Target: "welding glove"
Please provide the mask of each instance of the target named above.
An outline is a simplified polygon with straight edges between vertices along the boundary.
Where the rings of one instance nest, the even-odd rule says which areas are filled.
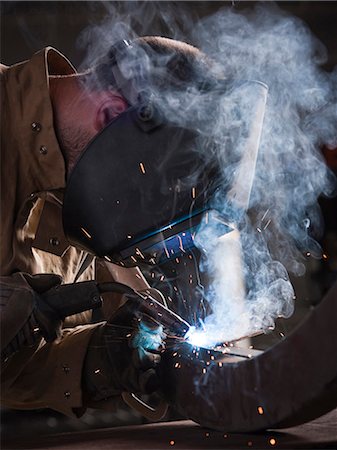
[[[41,328],[52,330],[55,337],[59,336],[61,332],[62,321],[58,320],[51,322],[47,320],[38,307],[39,299],[39,295],[60,284],[62,280],[60,276],[52,274],[31,275],[24,273],[15,273],[13,276],[0,277],[0,291],[1,305],[0,310],[1,328],[1,358],[3,362],[10,356],[20,350],[21,348],[35,345],[42,339]]]
[[[90,343],[85,362],[83,373],[84,390],[91,400],[96,401],[119,395],[123,392],[142,393],[152,393],[159,388],[158,378],[155,370],[160,361],[160,350],[163,343],[164,334],[161,327],[140,315],[138,308],[140,299],[130,297],[116,312],[107,323],[102,323],[100,327],[95,331]]]

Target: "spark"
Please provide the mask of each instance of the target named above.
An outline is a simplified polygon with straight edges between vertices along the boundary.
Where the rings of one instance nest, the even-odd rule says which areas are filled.
[[[192,198],[195,199],[196,197],[196,188],[194,187],[192,187]]]
[[[164,250],[168,259],[170,258],[170,255],[166,246],[165,244],[164,246]]]
[[[199,322],[204,332],[205,330],[206,332],[206,327],[203,320],[200,318],[199,317]],[[210,355],[210,350],[209,353]]]
[[[185,250],[183,246],[183,242],[181,237],[179,236],[177,236],[179,244],[179,248],[184,254],[185,252]]]
[[[253,441],[248,441],[247,445],[250,447],[251,447],[253,443],[251,442]]]
[[[260,234],[262,231],[258,226],[256,229]]]
[[[311,256],[311,253],[310,252],[306,252],[306,256],[309,257]]]
[[[202,371],[203,374],[206,374],[206,368],[203,368]]]
[[[263,230],[267,230],[265,229],[270,225],[271,221],[270,218],[264,227]]]
[[[164,282],[165,277],[163,274],[160,278],[161,283],[163,280]]]
[[[97,369],[93,372],[96,374],[100,373],[100,369]]]
[[[177,258],[179,257],[175,258],[176,263],[179,264],[180,262],[179,258]]]
[[[145,259],[144,255],[142,253],[139,248],[137,248],[135,249],[137,254],[140,256],[141,256],[142,259]]]
[[[264,414],[264,410],[263,410],[262,406],[259,406],[257,409],[259,414],[262,415]]]
[[[132,255],[131,257],[132,261],[136,263],[137,261],[137,259]]]
[[[325,261],[326,260],[328,259],[328,255],[324,253],[323,255],[322,253],[322,257]]]
[[[92,237],[88,231],[81,227],[82,228],[80,228],[83,233],[88,239],[92,239]]]
[[[171,440],[170,443],[171,446],[175,445],[175,441],[173,440]]]
[[[129,239],[132,239],[132,236],[131,235],[127,235],[128,240]]]
[[[280,332],[279,334],[283,339],[285,337],[284,333]]]
[[[224,434],[223,437],[226,438],[229,436],[226,434]]]
[[[139,164],[141,172],[144,174],[146,173],[144,165],[141,161]]]
[[[274,446],[276,444],[276,440],[273,438],[272,437],[269,441],[270,445]]]
[[[222,367],[223,365],[222,361],[221,363],[220,361],[218,364],[219,367]]]
[[[205,434],[206,437],[209,437],[210,435],[209,431],[208,433],[207,431]]]
[[[269,209],[267,209],[261,219],[261,222],[264,220],[267,215],[269,211]]]

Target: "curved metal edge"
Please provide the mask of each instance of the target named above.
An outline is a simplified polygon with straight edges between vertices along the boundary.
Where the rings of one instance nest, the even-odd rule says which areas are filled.
[[[337,346],[337,282],[321,302],[295,330],[284,340],[255,358],[235,363],[223,363],[221,368],[216,364],[210,364],[207,368],[207,374],[202,374],[204,363],[186,358],[183,353],[187,353],[187,347],[182,349],[179,370],[173,368],[176,361],[171,356],[166,359],[165,379],[167,383],[166,393],[176,408],[185,416],[204,426],[222,431],[241,432],[256,431],[269,428],[282,428],[299,424],[318,417],[334,408],[337,404],[336,390],[337,366],[336,350]]]

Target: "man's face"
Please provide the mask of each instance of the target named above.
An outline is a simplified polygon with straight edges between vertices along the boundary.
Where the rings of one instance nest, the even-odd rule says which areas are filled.
[[[59,122],[57,131],[59,140],[62,148],[65,153],[68,174],[72,171],[80,155],[94,137],[110,122],[127,109],[128,105],[125,99],[117,91],[98,91],[88,92],[82,90],[68,102],[68,106],[64,112],[63,119]]]

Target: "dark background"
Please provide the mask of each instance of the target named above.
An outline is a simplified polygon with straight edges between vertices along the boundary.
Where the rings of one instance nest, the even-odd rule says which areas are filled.
[[[85,50],[79,46],[78,39],[82,31],[92,24],[99,23],[106,17],[108,3],[114,3],[117,9],[125,7],[125,2],[44,1],[37,2],[25,1],[2,1],[0,5],[1,11],[1,63],[8,65],[27,59],[35,52],[48,45],[54,46],[63,53],[77,66],[83,62]],[[115,413],[100,412],[89,410],[80,420],[68,419],[57,413],[50,411],[19,412],[6,410],[2,412],[2,430],[8,439],[20,436],[22,438],[39,433],[53,433],[61,431],[74,430],[144,422],[140,416],[121,405]],[[326,45],[328,58],[325,68],[330,70],[337,65],[337,2],[309,1],[276,2],[279,7],[303,19],[309,26],[315,35]],[[294,281],[296,290],[301,292],[302,304],[298,304],[295,316],[288,322],[279,322],[276,330],[270,337],[272,342],[279,338],[280,329],[286,334],[305,314],[312,305],[318,302],[326,285],[331,283],[331,279],[336,277],[337,269],[337,259],[331,258],[324,268],[323,262],[309,261],[306,279]],[[233,2],[201,1],[200,2],[157,2],[158,7],[172,7],[178,16],[185,11],[192,12],[196,18],[208,15],[223,7],[241,10],[254,8],[256,2],[237,1]],[[169,35],[163,23],[159,20],[151,25],[151,29],[143,29],[142,34],[156,34]],[[334,223],[336,215],[336,203],[327,202],[323,205],[325,215]],[[256,347],[263,347],[266,342],[256,342]]]
[[[1,1],[1,59],[4,64],[12,64],[28,58],[36,51],[47,45],[54,46],[63,53],[77,66],[83,61],[83,52],[79,48],[77,41],[81,31],[91,24],[98,23],[106,16],[107,5],[112,3],[117,7],[123,8],[126,2],[60,1]],[[329,59],[326,68],[330,69],[337,64],[337,2],[313,1],[276,2],[279,7],[304,20],[310,27],[313,32],[327,47]],[[257,2],[251,1],[222,1],[175,1],[170,2],[152,2],[163,8],[169,4],[178,16],[184,11],[192,12],[196,18],[211,14],[220,8],[226,7],[241,11],[241,10],[253,8]],[[143,29],[143,34],[166,34],[167,30],[158,22],[151,25],[151,29]]]

